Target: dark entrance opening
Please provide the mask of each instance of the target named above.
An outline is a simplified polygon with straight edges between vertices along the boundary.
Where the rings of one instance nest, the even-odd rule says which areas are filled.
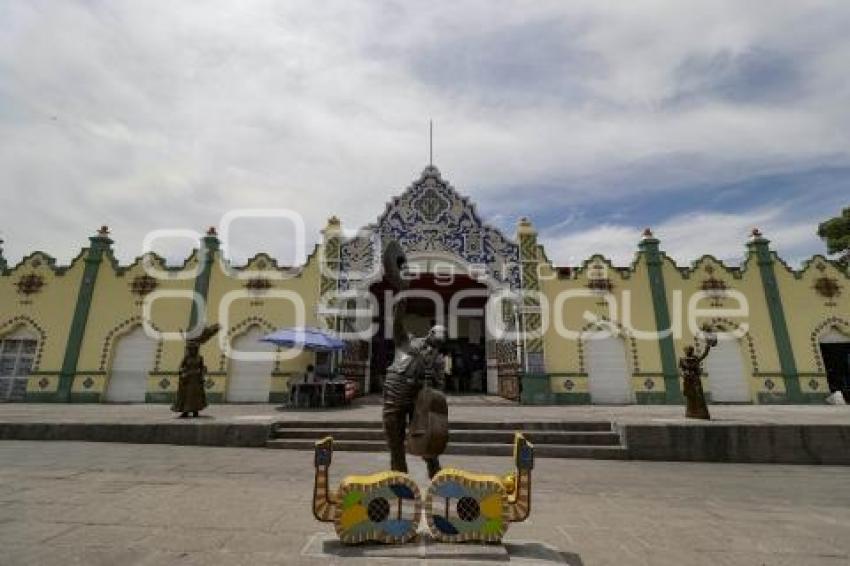
[[[443,324],[450,328],[450,318],[454,316],[457,320],[457,335],[451,335],[446,345],[446,354],[450,360],[446,380],[446,391],[450,393],[468,393],[479,394],[486,393],[486,362],[484,309],[487,301],[486,286],[465,275],[454,275],[451,279],[432,274],[425,273],[410,281],[410,289],[433,291],[441,296],[443,310]],[[393,344],[385,327],[386,322],[385,287],[379,282],[369,289],[379,301],[379,329],[372,341],[370,365],[371,393],[381,392],[387,367],[391,364],[394,356]],[[439,320],[436,310],[439,304],[429,298],[409,297],[407,305],[406,329],[411,335],[422,336]],[[462,311],[477,310],[478,314],[459,314],[448,312],[454,294],[467,289],[476,289],[476,295],[460,298],[456,308]]]
[[[846,402],[850,404],[850,341],[846,342],[821,342],[820,345],[821,352],[827,376],[830,392],[841,391]]]

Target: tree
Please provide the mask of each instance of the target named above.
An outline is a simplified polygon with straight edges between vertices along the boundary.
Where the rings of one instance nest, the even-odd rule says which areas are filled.
[[[825,241],[827,245],[827,250],[829,254],[841,254],[839,261],[845,264],[850,263],[850,207],[844,208],[840,216],[830,219],[820,224],[818,230],[819,237]]]

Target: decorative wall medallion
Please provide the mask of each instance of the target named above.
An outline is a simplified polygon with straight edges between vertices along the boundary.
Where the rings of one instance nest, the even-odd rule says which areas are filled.
[[[38,384],[41,389],[45,389],[49,384],[50,383],[48,379],[46,377],[42,377],[38,382]]]
[[[613,291],[614,285],[612,281],[608,278],[590,278],[586,286],[590,290],[602,293],[609,293]]]
[[[170,385],[170,381],[166,378],[162,378],[158,383],[159,387],[164,390],[168,388]]]
[[[727,296],[728,287],[726,282],[711,275],[709,277],[703,280],[700,287],[703,292],[707,293],[711,301],[711,307],[722,307],[723,305],[722,299]],[[712,274],[713,268],[710,272],[707,267],[706,271]]]
[[[85,389],[90,389],[93,385],[94,384],[94,380],[89,376],[87,376],[85,380],[81,383]]]
[[[817,279],[814,286],[815,291],[823,298],[827,299],[827,306],[836,306],[834,299],[841,295],[841,285],[839,285],[837,279],[825,276]]]
[[[647,390],[651,390],[654,389],[655,385],[654,380],[650,379],[646,379],[644,383],[644,385]]]
[[[563,382],[563,386],[566,391],[572,391],[575,387],[574,383],[571,379],[567,379]]]
[[[813,390],[817,390],[819,387],[819,383],[817,380],[813,379],[811,379],[808,383],[811,389]]]
[[[481,253],[483,246],[483,240],[481,232],[477,230],[474,230],[465,235],[465,242],[466,252],[476,254]]]
[[[143,297],[152,292],[157,288],[158,282],[155,278],[147,274],[135,276],[130,285],[130,289],[133,294]]]
[[[213,379],[207,378],[204,383],[204,387],[209,390],[213,388],[215,386],[215,382]]]
[[[768,391],[772,391],[776,386],[775,382],[771,379],[767,379],[763,382],[765,387]]]
[[[27,296],[40,292],[44,285],[44,280],[42,276],[37,274],[32,273],[21,276],[19,280],[15,284],[18,289],[18,293]]]
[[[262,277],[255,277],[247,280],[244,285],[244,288],[250,291],[258,294],[264,292],[268,290],[272,287],[272,283],[268,278]]]
[[[438,193],[434,187],[428,187],[423,192],[420,198],[414,201],[414,207],[422,216],[428,222],[433,223],[437,221],[442,213],[444,213],[449,207],[448,202]]]

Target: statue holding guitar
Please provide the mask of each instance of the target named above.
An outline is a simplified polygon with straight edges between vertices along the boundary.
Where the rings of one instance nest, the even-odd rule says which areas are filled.
[[[413,337],[408,334],[403,323],[406,312],[406,299],[402,298],[394,302],[393,319],[393,338],[395,349],[394,360],[388,368],[384,383],[383,410],[383,425],[391,457],[391,470],[407,473],[405,439],[409,453],[422,457],[427,464],[429,477],[434,477],[440,470],[439,455],[443,453],[448,440],[448,411],[446,399],[441,390],[444,382],[442,350],[448,335],[444,326],[436,325],[423,337]],[[384,281],[397,293],[409,288],[403,275],[406,264],[406,256],[396,241],[390,241],[383,252]]]

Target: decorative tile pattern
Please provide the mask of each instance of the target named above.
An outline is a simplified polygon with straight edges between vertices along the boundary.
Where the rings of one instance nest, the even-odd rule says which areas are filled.
[[[82,386],[86,389],[90,389],[94,384],[95,383],[93,379],[89,376],[87,376],[85,380],[82,382]]]
[[[166,378],[162,378],[158,383],[158,385],[161,389],[166,390],[170,385],[170,380]]]
[[[366,227],[360,236],[346,240],[341,247],[341,289],[350,289],[356,282],[356,278],[371,273],[380,254],[380,242],[395,239],[407,253],[425,252],[447,254],[474,266],[482,266],[488,277],[517,290],[520,286],[519,259],[519,246],[507,238],[497,229],[482,222],[473,205],[467,198],[460,196],[450,184],[442,179],[437,167],[429,166],[423,172],[420,178],[399,196],[392,200],[376,223]]]

